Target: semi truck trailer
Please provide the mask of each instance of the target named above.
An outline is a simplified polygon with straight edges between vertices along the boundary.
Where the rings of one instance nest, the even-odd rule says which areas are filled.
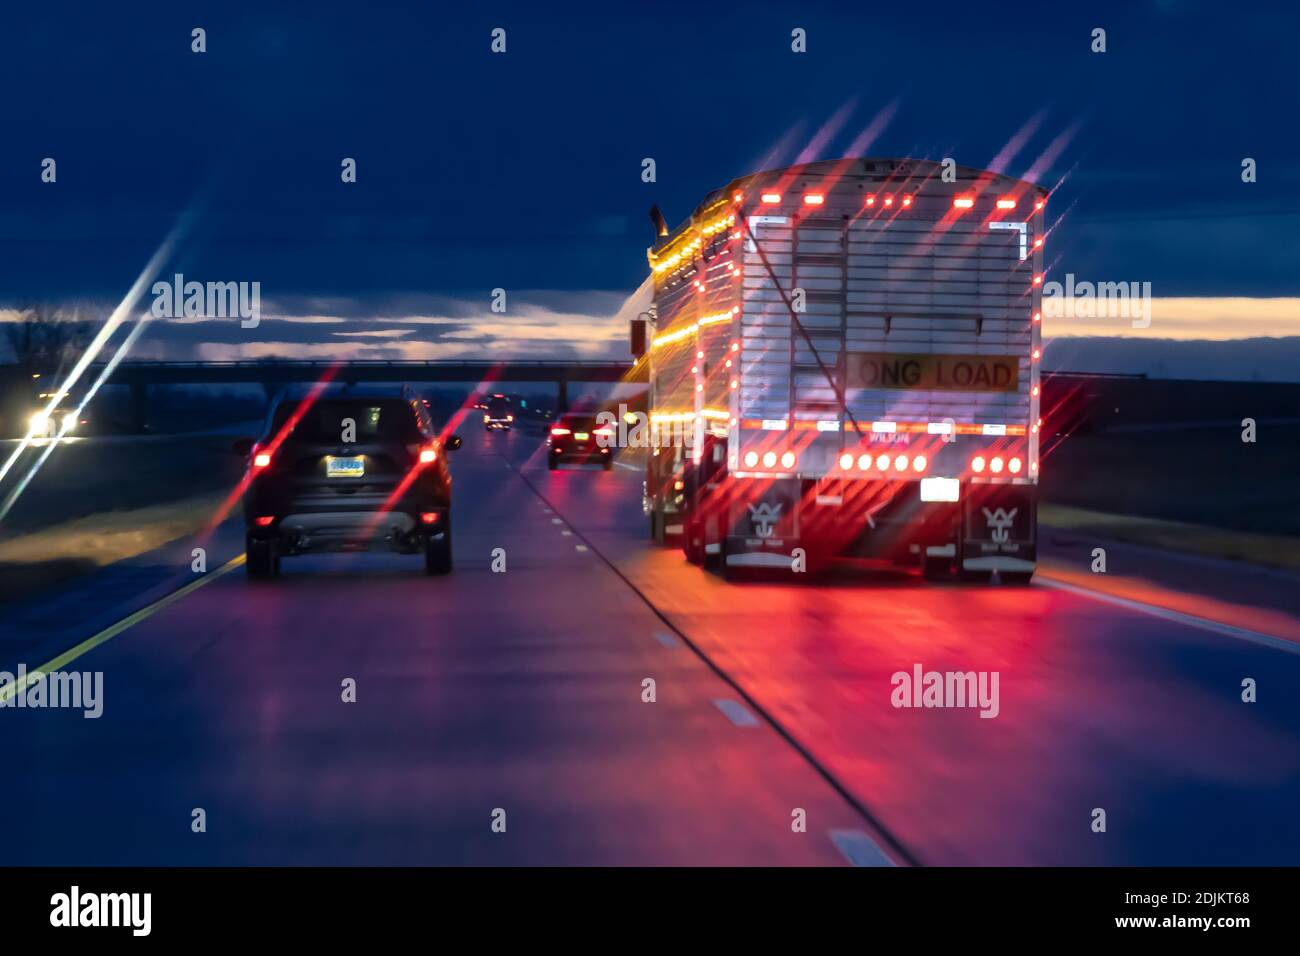
[[[648,366],[651,435],[643,500],[652,535],[660,542],[679,542],[688,560],[724,571],[766,567],[812,572],[845,559],[917,567],[927,576],[1027,583],[1036,565],[1036,496],[1039,474],[1041,304],[1046,189],[995,172],[924,160],[855,158],[808,163],[744,176],[709,194],[683,223],[670,230],[661,217],[648,258],[654,285],[653,306],[633,327],[633,349]]]

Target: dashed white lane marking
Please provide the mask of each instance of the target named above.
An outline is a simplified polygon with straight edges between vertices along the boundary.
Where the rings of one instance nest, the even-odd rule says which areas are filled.
[[[569,530],[565,529],[561,531],[562,536],[572,536],[573,532]]]
[[[758,726],[759,722],[753,713],[741,702],[731,699],[716,699],[712,703],[738,727],[753,727]]]
[[[654,631],[654,639],[663,646],[669,648],[677,648],[681,646],[681,642],[673,635],[665,631]]]
[[[865,832],[858,830],[831,830],[829,838],[851,864],[856,867],[891,867],[895,865]]]
[[[552,524],[558,525],[563,523],[561,518],[552,518],[551,520]]]
[[[575,550],[579,552],[587,552],[589,549],[584,545],[578,544],[580,545],[575,545]]]
[[[618,467],[635,472],[639,472],[644,470],[636,466],[619,461],[615,461],[614,464]]]
[[[1044,586],[1054,588],[1167,620],[1191,626],[1292,654],[1300,654],[1300,643],[1157,606],[1092,590],[1041,576],[1038,583]]]

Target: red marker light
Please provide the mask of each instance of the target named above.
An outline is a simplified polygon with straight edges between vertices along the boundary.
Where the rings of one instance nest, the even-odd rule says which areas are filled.
[[[429,512],[421,512],[420,515],[421,522],[425,524],[433,524],[439,519],[439,512],[435,511]]]
[[[254,519],[255,525],[259,527],[268,527],[274,522],[274,516],[268,516],[259,516]]]
[[[971,197],[957,197],[952,201],[955,208],[963,209],[972,208],[974,204],[974,199]]]
[[[768,192],[761,195],[761,200],[763,204],[776,204],[781,202],[781,194],[772,192]]]
[[[808,205],[822,205],[824,202],[824,194],[808,193],[803,196],[803,202]]]
[[[437,455],[435,448],[431,446],[420,449],[418,457],[419,464],[429,464],[436,461]]]
[[[865,197],[865,206],[872,206],[875,204],[876,198],[874,195],[870,194]]]
[[[910,207],[913,201],[913,197],[909,196],[905,196],[902,200],[902,207]]]
[[[1014,209],[1016,205],[1016,200],[1013,198],[1002,198],[997,201],[996,205],[998,209]]]
[[[883,205],[886,207],[891,207],[893,203],[893,196],[885,196],[883,199]]]
[[[271,463],[272,457],[269,452],[259,452],[254,455],[253,460],[253,468],[260,469],[268,467]]]

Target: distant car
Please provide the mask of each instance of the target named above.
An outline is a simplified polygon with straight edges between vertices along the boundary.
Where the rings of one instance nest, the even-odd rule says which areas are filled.
[[[248,482],[244,497],[247,574],[254,579],[278,575],[282,557],[322,551],[385,549],[410,554],[423,553],[428,574],[446,574],[452,570],[451,478],[444,452],[460,447],[461,439],[454,435],[441,442],[425,403],[401,391],[347,388],[325,390],[313,400],[308,394],[286,395],[275,402],[260,439],[236,442],[235,450],[248,456]]]
[[[498,430],[510,430],[514,420],[514,405],[510,399],[501,395],[495,395],[488,399],[484,416],[485,427],[487,431]]]
[[[90,420],[87,409],[78,409],[84,399],[66,392],[60,393],[53,410],[46,410],[53,393],[42,392],[37,395],[37,404],[30,409],[26,422],[27,426],[27,434],[33,438],[53,439],[62,435],[66,437],[80,432],[84,434],[89,430]]]
[[[599,424],[594,414],[564,414],[550,430],[548,436],[548,468],[553,471],[563,462],[600,464],[608,471],[612,466],[612,456],[611,447],[614,434],[611,426]]]

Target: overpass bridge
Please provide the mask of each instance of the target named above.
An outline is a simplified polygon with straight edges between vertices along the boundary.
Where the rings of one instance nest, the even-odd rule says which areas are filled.
[[[322,361],[285,359],[214,362],[160,361],[137,360],[120,362],[105,383],[132,387],[134,407],[143,415],[147,386],[250,383],[266,385],[316,382],[331,374],[333,381],[346,383],[379,382],[428,383],[438,382],[471,383],[489,387],[497,383],[554,382],[557,388],[557,410],[567,410],[569,383],[646,383],[646,364],[621,361],[511,360],[494,361],[476,360],[374,360]],[[106,366],[95,363],[87,372],[87,381],[94,381]]]

